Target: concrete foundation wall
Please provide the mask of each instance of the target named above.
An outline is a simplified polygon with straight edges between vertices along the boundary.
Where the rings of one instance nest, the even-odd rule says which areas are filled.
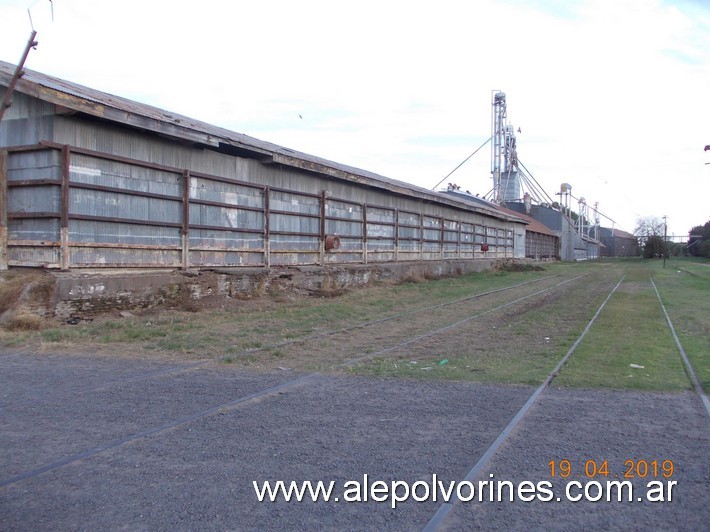
[[[142,272],[54,273],[55,284],[49,313],[62,318],[79,315],[86,316],[116,310],[128,310],[148,307],[165,302],[197,300],[209,296],[216,296],[245,299],[287,293],[316,293],[333,291],[382,281],[397,282],[409,279],[430,279],[495,269],[513,260],[492,260],[419,262],[369,265],[353,265],[333,267],[304,266],[297,267],[245,269],[241,268],[183,272]]]

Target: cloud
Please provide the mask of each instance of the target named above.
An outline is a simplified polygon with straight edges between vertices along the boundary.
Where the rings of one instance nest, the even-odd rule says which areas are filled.
[[[531,1],[362,1],[355,3],[277,0],[185,3],[170,1],[90,2],[86,0],[55,0],[55,21],[47,20],[48,6],[39,0],[31,7],[41,45],[31,54],[27,67],[116,94],[148,103],[285,146],[426,187],[433,186],[490,136],[491,91],[502,90],[508,94],[508,118],[523,131],[518,137],[520,159],[551,195],[565,182],[630,231],[638,215],[668,216],[672,232],[682,233],[710,217],[707,202],[710,172],[702,147],[710,142],[710,34],[710,10],[701,3],[686,1]],[[30,32],[25,2],[11,0],[0,7],[0,58],[15,62]],[[450,178],[466,189],[485,194],[491,187],[489,149],[483,149]]]

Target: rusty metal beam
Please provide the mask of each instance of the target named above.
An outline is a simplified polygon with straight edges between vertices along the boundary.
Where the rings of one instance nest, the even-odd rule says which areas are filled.
[[[70,266],[69,235],[68,223],[69,221],[69,196],[70,192],[69,187],[70,169],[70,147],[67,145],[62,148],[61,182],[60,207],[60,270],[69,270]]]
[[[190,171],[186,169],[183,171],[182,180],[182,207],[181,250],[181,266],[183,270],[189,269],[189,231],[190,227],[189,222],[190,184]]]
[[[263,218],[264,226],[264,263],[267,268],[269,268],[271,263],[270,238],[270,187],[265,185],[263,193],[264,210],[263,212],[264,220]]]
[[[8,154],[7,150],[0,150],[0,270],[8,270],[8,191],[7,186],[8,182],[7,169],[7,158]]]

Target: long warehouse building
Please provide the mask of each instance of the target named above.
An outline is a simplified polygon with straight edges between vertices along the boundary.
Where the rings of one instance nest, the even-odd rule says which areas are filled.
[[[157,268],[259,267],[489,259],[502,260],[525,258],[525,220],[513,214],[299,152],[185,117],[29,70],[19,80],[0,126],[0,270],[19,265],[67,270],[97,268]],[[0,95],[4,94],[12,78],[15,66],[0,61]]]

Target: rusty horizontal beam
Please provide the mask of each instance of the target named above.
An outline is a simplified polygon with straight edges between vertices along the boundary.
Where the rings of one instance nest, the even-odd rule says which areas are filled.
[[[320,238],[320,233],[312,233],[296,232],[284,231],[270,230],[270,235],[295,236],[300,236],[312,238]]]
[[[190,198],[188,203],[191,205],[202,205],[209,206],[232,209],[237,211],[264,212],[264,207],[254,207],[243,205],[237,204],[233,204],[209,200],[205,200]]]
[[[156,269],[176,269],[180,267],[181,263],[179,262],[168,263],[162,262],[148,262],[144,263],[138,262],[124,262],[104,263],[100,262],[82,263],[72,262],[72,270],[77,269],[86,269],[90,268],[97,269],[124,268],[128,268],[143,269],[147,268]]]
[[[60,212],[7,212],[7,219],[17,219],[48,218],[53,218],[60,219]]]
[[[8,260],[8,266],[23,267],[42,268],[51,269],[56,269],[60,268],[60,262],[52,263],[33,261]]]
[[[248,254],[263,255],[264,251],[264,248],[227,248],[207,246],[191,246],[189,250],[191,252],[205,252],[220,253],[224,254],[229,253],[235,253]]]
[[[7,184],[8,188],[20,187],[35,186],[45,186],[49,185],[56,186],[62,186],[62,179],[48,179],[35,179],[13,180],[8,180]]]
[[[13,239],[14,240],[9,240],[8,247],[12,246],[13,247],[57,247],[60,245],[60,241],[42,240],[35,240]]]
[[[236,233],[241,233],[256,234],[263,235],[263,229],[257,229],[234,227],[220,226],[216,226],[197,224],[189,224],[189,229],[205,230],[225,232]]]
[[[177,251],[181,250],[181,245],[159,245],[143,244],[121,243],[86,242],[69,242],[69,248],[81,248],[114,249],[126,249],[149,250],[162,250]]]

